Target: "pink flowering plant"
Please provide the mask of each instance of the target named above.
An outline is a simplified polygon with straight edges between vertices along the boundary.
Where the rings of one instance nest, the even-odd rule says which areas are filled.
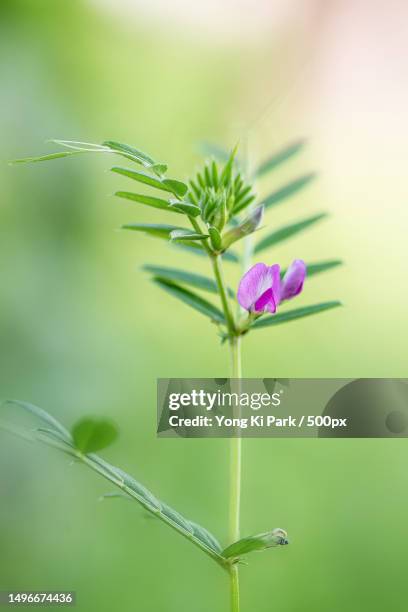
[[[167,176],[167,166],[132,146],[109,140],[100,145],[68,141],[54,141],[66,150],[40,157],[21,160],[16,162],[35,162],[90,153],[102,153],[126,160],[127,167],[114,165],[111,171],[130,182],[136,188],[116,191],[117,197],[151,208],[155,223],[126,223],[123,229],[160,239],[185,250],[186,254],[207,257],[213,276],[204,276],[190,270],[150,265],[144,266],[158,287],[206,317],[216,326],[223,342],[228,344],[231,354],[231,378],[241,379],[241,338],[250,332],[307,317],[340,306],[340,301],[329,301],[288,309],[286,303],[294,299],[303,291],[306,279],[340,265],[340,260],[325,260],[307,264],[301,259],[294,259],[285,270],[273,258],[273,247],[310,227],[326,216],[322,212],[282,227],[269,229],[264,214],[305,187],[315,175],[309,174],[299,177],[260,198],[255,195],[254,184],[259,177],[264,177],[301,150],[303,143],[297,142],[272,155],[250,177],[236,157],[236,152],[209,160],[188,182]],[[230,580],[231,612],[239,612],[239,564],[248,553],[288,544],[286,532],[280,528],[270,529],[264,533],[240,537],[240,506],[242,449],[240,436],[230,439],[230,506],[229,541],[222,545],[212,533],[171,508],[132,477],[95,454],[113,441],[117,433],[115,427],[107,421],[84,418],[68,430],[50,415],[39,408],[25,402],[9,401],[12,406],[24,408],[41,422],[34,432],[35,437],[83,463],[119,488],[120,493],[142,505],[146,510],[194,544],[228,572]],[[224,264],[241,265],[242,276],[236,291],[225,281]],[[164,211],[174,218],[174,224],[161,223],[160,216]],[[213,294],[214,300],[208,299],[208,294]]]

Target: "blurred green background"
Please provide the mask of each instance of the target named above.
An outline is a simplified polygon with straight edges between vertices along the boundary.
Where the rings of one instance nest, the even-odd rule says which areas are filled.
[[[0,396],[26,399],[50,411],[68,426],[84,414],[104,415],[118,422],[121,439],[103,455],[130,472],[181,512],[227,540],[228,440],[156,440],[155,386],[157,377],[220,377],[228,374],[228,356],[207,321],[152,286],[140,268],[145,262],[189,267],[206,272],[206,264],[147,237],[115,231],[124,221],[159,221],[159,214],[110,197],[124,181],[108,173],[109,159],[89,156],[20,167],[8,167],[5,160],[55,150],[43,141],[55,137],[95,142],[112,138],[136,145],[169,164],[172,175],[184,178],[199,164],[199,142],[211,140],[229,148],[247,136],[251,164],[291,140],[308,135],[311,146],[258,186],[262,195],[307,170],[318,169],[321,179],[269,214],[268,221],[276,226],[328,208],[331,218],[278,248],[269,257],[285,265],[296,256],[309,260],[344,257],[346,265],[310,280],[297,305],[341,298],[346,308],[274,329],[255,332],[243,342],[245,376],[315,377],[406,376],[406,285],[402,284],[406,257],[406,182],[400,153],[407,120],[398,110],[406,90],[392,91],[376,105],[370,94],[374,68],[353,42],[368,44],[384,16],[362,0],[338,15],[339,2],[288,3],[294,11],[281,14],[283,3],[244,3],[238,12],[224,2],[204,19],[205,8],[176,2],[172,10],[165,3],[113,2],[2,0],[0,7],[1,124],[1,219]],[[242,611],[401,611],[406,609],[407,503],[406,440],[244,440],[242,534],[283,527],[289,531],[291,546],[252,557],[250,565],[242,569]],[[200,552],[130,504],[97,500],[109,487],[94,474],[45,449],[0,433],[0,589],[76,590],[78,611],[223,611],[228,609],[228,578]],[[347,51],[339,68],[336,43],[348,31]],[[394,53],[391,41],[379,74],[388,74]],[[347,82],[347,60],[360,71]],[[394,12],[392,27],[397,35],[400,14]],[[231,284],[237,284],[236,271],[227,269]]]

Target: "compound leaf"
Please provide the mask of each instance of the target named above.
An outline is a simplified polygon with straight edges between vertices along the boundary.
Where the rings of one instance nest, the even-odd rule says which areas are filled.
[[[204,528],[188,520],[172,508],[157,498],[145,487],[124,471],[112,465],[94,453],[86,454],[69,444],[57,446],[54,442],[55,438],[60,441],[66,434],[70,436],[69,432],[55,419],[40,408],[27,403],[13,400],[4,404],[15,404],[37,417],[41,421],[46,423],[51,427],[50,431],[46,429],[41,430],[42,436],[39,441],[60,449],[86,465],[119,488],[121,493],[136,501],[150,513],[189,540],[223,567],[227,566],[227,561],[221,554],[221,547],[215,537]]]

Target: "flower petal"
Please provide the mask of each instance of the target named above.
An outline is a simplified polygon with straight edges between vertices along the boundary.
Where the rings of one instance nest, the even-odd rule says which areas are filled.
[[[242,277],[238,290],[238,301],[242,307],[250,311],[262,312],[266,309],[271,312],[275,312],[279,297],[280,277],[280,268],[278,264],[269,267],[263,263],[257,263]]]
[[[270,268],[272,279],[272,285],[274,301],[273,308],[268,308],[269,312],[273,313],[276,312],[276,308],[280,301],[281,289],[280,266],[279,264],[273,264]]]
[[[254,305],[254,311],[259,313],[260,312],[264,312],[266,308],[271,312],[276,312],[276,304],[274,298],[273,290],[274,289],[270,288],[265,291],[263,295],[260,296]],[[270,310],[271,307],[274,310]]]
[[[299,294],[302,290],[306,274],[306,263],[302,260],[298,259],[293,261],[293,262],[288,269],[282,281],[280,299],[281,301],[290,299]]]
[[[237,296],[239,304],[244,308],[249,311],[254,307],[255,303],[270,286],[268,283],[269,276],[268,271],[268,266],[262,263],[256,264],[247,271],[242,278],[239,285]]]

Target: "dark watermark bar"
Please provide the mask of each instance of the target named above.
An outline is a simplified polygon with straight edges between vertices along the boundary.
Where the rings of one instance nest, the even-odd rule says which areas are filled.
[[[157,379],[157,433],[159,437],[207,438],[250,437],[255,438],[262,437],[377,438],[408,437],[408,379],[276,379],[272,378],[254,379],[175,379]]]

